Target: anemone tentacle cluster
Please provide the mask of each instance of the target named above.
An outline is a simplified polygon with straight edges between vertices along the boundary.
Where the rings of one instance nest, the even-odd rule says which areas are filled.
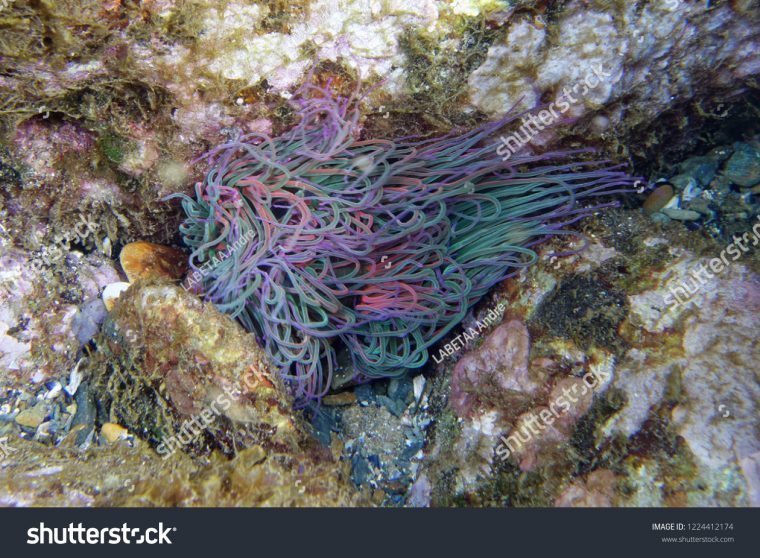
[[[487,138],[517,117],[513,115],[460,134],[454,131],[440,138],[358,139],[361,94],[338,96],[308,79],[291,101],[300,117],[298,124],[278,138],[254,133],[219,146],[206,155],[209,167],[205,180],[195,185],[195,198],[180,194],[187,217],[179,230],[193,251],[189,262],[193,269],[211,260],[213,264],[203,283],[204,296],[258,335],[270,357],[302,403],[323,396],[329,388],[340,346],[349,351],[356,374],[365,377],[394,376],[427,363],[429,347],[449,332],[491,287],[538,259],[532,247],[555,234],[578,234],[565,227],[614,202],[598,198],[630,189],[633,180],[623,170],[604,161],[578,161],[573,151],[514,157],[504,162]],[[243,237],[253,237],[241,250],[223,251]]]

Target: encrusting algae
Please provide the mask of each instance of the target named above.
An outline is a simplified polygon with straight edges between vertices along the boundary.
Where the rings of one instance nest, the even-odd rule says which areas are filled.
[[[277,505],[335,505],[361,502],[342,465],[336,462],[328,450],[319,446],[309,435],[308,427],[292,410],[292,400],[270,367],[252,335],[246,334],[233,321],[179,287],[159,281],[140,280],[123,293],[116,302],[104,326],[99,351],[87,366],[93,389],[103,403],[99,411],[99,421],[121,425],[152,447],[155,459],[164,460],[169,469],[192,466],[211,464],[200,474],[212,477],[218,474],[229,475],[250,500],[279,500]],[[266,490],[257,495],[251,484],[266,483]],[[209,493],[204,503],[218,504]],[[278,499],[294,498],[289,504]]]

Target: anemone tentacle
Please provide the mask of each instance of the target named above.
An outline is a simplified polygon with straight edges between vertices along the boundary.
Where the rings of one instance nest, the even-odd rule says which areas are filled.
[[[428,349],[461,321],[468,310],[496,284],[537,260],[533,246],[554,235],[579,234],[564,227],[615,203],[597,199],[630,190],[634,179],[607,161],[573,161],[583,150],[501,158],[487,138],[516,117],[510,116],[458,135],[454,132],[435,139],[357,140],[359,111],[358,94],[348,98],[334,97],[327,86],[319,87],[307,81],[292,102],[299,112],[300,123],[279,138],[253,133],[219,146],[205,155],[209,168],[204,181],[195,186],[195,197],[179,194],[187,217],[179,229],[192,251],[189,263],[194,270],[210,260],[215,262],[203,280],[204,296],[257,333],[271,359],[292,384],[298,401],[305,402],[325,395],[336,363],[336,346],[348,348],[356,372],[364,377],[392,376],[427,363]],[[224,251],[246,238],[237,251]]]

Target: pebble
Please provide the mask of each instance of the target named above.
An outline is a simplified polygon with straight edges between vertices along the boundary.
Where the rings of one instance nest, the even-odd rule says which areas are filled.
[[[82,441],[80,437],[82,432],[87,431],[87,426],[83,424],[78,424],[80,425],[75,425],[70,428],[66,436],[62,439],[58,445],[62,448],[78,448]]]
[[[413,382],[413,386],[414,394],[415,401],[419,402],[423,390],[426,382],[424,375],[419,375],[414,378]]]
[[[692,178],[684,189],[681,195],[681,200],[686,203],[691,201],[698,197],[703,191],[698,185],[696,180]]]
[[[760,153],[746,143],[738,142],[734,146],[734,153],[727,162],[724,169],[724,175],[735,184],[744,188],[750,188],[760,184]]]
[[[50,391],[44,396],[45,399],[50,400],[54,399],[60,395],[63,389],[63,387],[60,382],[54,381],[50,387]]]
[[[101,252],[108,258],[110,258],[112,253],[112,244],[110,238],[106,237],[105,237],[102,242],[102,247]]]
[[[101,435],[105,438],[107,442],[112,444],[118,441],[130,438],[129,430],[115,423],[104,423],[101,429]]]
[[[387,408],[389,412],[398,417],[400,417],[405,409],[405,405],[403,401],[397,400],[392,399],[386,396],[379,395],[375,398],[377,402]]]
[[[388,386],[387,394],[389,398],[396,400],[402,403],[411,401],[413,389],[413,384],[410,378],[406,376],[395,378],[393,378],[389,381]]]
[[[709,218],[715,218],[715,212],[711,209],[709,204],[707,200],[701,199],[693,199],[689,204],[689,209],[697,212]]]
[[[323,398],[322,402],[328,406],[343,406],[350,405],[356,402],[356,394],[352,391],[346,391],[335,394],[329,395]]]
[[[663,213],[672,219],[682,221],[693,221],[699,219],[701,216],[701,214],[695,211],[676,208],[666,208],[662,210]]]
[[[711,157],[707,156],[692,157],[683,162],[679,167],[681,176],[686,176],[693,179],[698,182],[700,186],[706,186],[713,180],[718,168],[718,161]],[[670,180],[675,184],[675,178]]]
[[[97,333],[107,314],[107,308],[104,303],[105,301],[97,298],[93,298],[82,305],[73,320],[73,330],[81,346],[90,341]]]
[[[80,366],[85,360],[84,358],[80,358],[70,373],[69,382],[64,389],[70,396],[74,396],[76,393],[82,380],[83,376],[82,372],[79,371]]]
[[[81,425],[86,427],[76,434],[76,441],[77,445],[85,444],[94,431],[94,425],[97,413],[94,397],[90,392],[88,384],[84,382],[77,391],[75,397],[75,401],[77,405],[77,411],[72,421],[72,433],[74,426]]]
[[[56,421],[47,421],[40,424],[36,431],[33,439],[37,441],[45,441],[51,439],[52,435],[56,432],[58,426]]]
[[[41,402],[33,407],[20,412],[16,417],[15,422],[22,426],[35,429],[44,421],[48,414],[47,406]]]
[[[680,191],[684,190],[689,187],[697,184],[697,180],[689,175],[684,174],[680,174],[671,178],[669,182],[674,186],[676,190]]]
[[[674,195],[674,190],[672,185],[665,183],[656,188],[647,198],[643,206],[646,213],[651,214],[658,212],[668,204]]]
[[[728,146],[720,146],[712,149],[706,156],[711,159],[718,163],[722,163],[732,155],[733,151],[732,147]]]

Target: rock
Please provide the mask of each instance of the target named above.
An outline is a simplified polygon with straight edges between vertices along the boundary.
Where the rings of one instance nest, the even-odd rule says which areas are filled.
[[[528,397],[538,388],[528,376],[528,360],[530,341],[528,331],[524,324],[517,320],[512,320],[496,328],[487,338],[480,348],[465,355],[457,364],[452,375],[450,403],[461,417],[467,416],[480,404],[483,397],[494,397],[499,390],[506,398],[517,397],[523,399]]]
[[[110,262],[95,253],[85,257],[71,257],[75,262],[71,265],[65,262],[56,263],[55,271],[35,264],[40,258],[31,253],[0,244],[0,347],[0,369],[10,373],[0,374],[0,393],[4,389],[22,389],[50,380],[63,380],[62,376],[74,366],[79,356],[79,350],[97,330],[101,316],[97,303],[93,303],[103,286],[118,277]],[[34,357],[34,345],[39,346]]]
[[[673,197],[675,192],[672,185],[666,183],[658,187],[650,193],[643,205],[644,211],[650,215],[659,211],[667,205]]]
[[[403,413],[406,407],[403,401],[395,400],[383,395],[379,395],[376,397],[376,401],[387,409],[395,416],[400,417]]]
[[[698,186],[698,182],[694,179],[691,179],[686,185],[684,189],[681,193],[680,198],[683,203],[689,203],[696,199],[704,191]]]
[[[691,157],[679,165],[679,170],[682,176],[692,178],[702,187],[708,186],[715,176],[718,168],[718,162],[715,158],[708,156],[699,156],[697,157]],[[670,180],[677,185],[676,180],[676,176]]]
[[[756,23],[747,25],[734,20],[733,8],[713,9],[700,26],[725,29],[729,41],[744,42],[747,54],[738,52],[717,54],[726,39],[708,36],[698,32],[691,22],[703,12],[700,5],[680,2],[676,10],[668,1],[644,5],[640,3],[570,2],[563,5],[547,26],[535,25],[531,17],[514,15],[505,27],[505,31],[490,47],[483,63],[469,75],[468,82],[472,104],[489,115],[503,115],[511,110],[538,112],[545,100],[551,99],[569,118],[603,113],[610,121],[609,126],[630,125],[631,113],[618,113],[604,109],[625,98],[630,106],[641,106],[645,121],[650,122],[675,105],[675,92],[685,80],[691,84],[693,95],[697,83],[732,83],[736,75],[721,64],[736,56],[736,63],[747,76],[758,72],[758,62],[749,53],[757,39]],[[595,76],[594,86],[585,87],[583,95],[573,95],[570,90],[583,84],[587,75]],[[759,13],[750,2],[737,9],[756,22]],[[549,139],[563,132],[562,126],[553,126],[548,135]],[[702,69],[705,58],[712,62],[708,78]],[[661,80],[650,79],[653,67],[658,68]],[[532,140],[535,145],[547,139],[545,132]],[[658,65],[657,59],[679,60],[676,65],[671,62]],[[519,130],[519,123],[514,123],[513,131]]]
[[[84,303],[80,308],[76,316],[74,317],[73,330],[80,344],[83,345],[90,341],[97,333],[106,316],[107,311],[107,307],[100,298],[94,298]]]
[[[106,399],[122,425],[168,452],[169,448],[203,452],[215,447],[227,452],[254,443],[267,447],[271,443],[296,449],[305,432],[292,413],[292,401],[277,375],[270,369],[265,356],[252,335],[248,335],[231,319],[222,315],[210,304],[204,304],[181,288],[161,283],[138,283],[120,296],[120,302],[110,314],[104,328],[106,333],[103,353],[108,356],[109,362],[91,363],[97,375],[95,389]],[[117,364],[126,381],[114,385],[111,377],[110,362]],[[143,362],[138,368],[133,362]]]
[[[246,497],[256,501],[287,502],[304,487],[311,495],[305,501],[315,502],[319,498],[308,485],[314,477],[330,476],[323,498],[333,491],[345,498],[352,494],[347,471],[313,440],[306,425],[293,409],[293,400],[280,378],[270,366],[254,335],[248,334],[233,320],[180,287],[157,281],[139,281],[122,295],[107,319],[98,342],[100,350],[87,365],[92,384],[106,416],[116,418],[121,426],[150,445],[159,456],[172,462],[184,454],[207,457],[224,454],[233,459],[231,474],[236,483],[257,492]],[[304,484],[293,486],[299,477]]]
[[[74,435],[72,429],[70,436],[75,435],[74,441],[75,445],[80,446],[89,442],[94,431],[97,412],[94,396],[88,383],[82,383],[78,387],[75,393],[76,413],[73,418],[72,423],[72,427],[79,427]]]
[[[351,485],[348,468],[312,440],[299,414],[292,410],[292,399],[266,360],[253,335],[246,334],[234,321],[180,288],[154,282],[138,281],[121,299],[110,314],[97,341],[98,349],[81,362],[82,383],[69,391],[75,394],[76,404],[66,400],[68,413],[76,412],[69,434],[58,447],[39,448],[40,444],[20,440],[18,453],[0,468],[0,505],[128,505],[132,506],[223,505],[359,505],[367,503]],[[190,423],[211,417],[199,444],[175,445],[170,442]],[[40,431],[47,413],[42,402],[20,416],[17,424]],[[110,444],[94,445],[94,423],[100,411],[105,423],[99,433]],[[134,449],[115,442],[130,434],[134,437]],[[62,493],[54,487],[62,483],[71,487]],[[185,453],[206,457],[196,462]],[[62,391],[55,401],[64,404]],[[36,401],[31,394],[24,401]]]
[[[750,188],[760,183],[760,152],[749,145],[741,142],[734,143],[734,153],[726,163],[723,172],[724,176],[739,186],[745,188]]]
[[[719,146],[712,149],[707,153],[707,157],[712,160],[719,164],[723,163],[726,160],[733,154],[733,148],[729,146]]]
[[[323,398],[322,403],[328,406],[341,406],[350,405],[356,402],[356,395],[351,391],[345,391],[343,392],[329,395]]]
[[[179,452],[170,460],[164,460],[145,442],[137,438],[132,448],[128,444],[94,445],[84,450],[61,447],[46,447],[36,443],[14,443],[13,459],[5,461],[0,469],[0,506],[23,507],[35,506],[48,507],[73,506],[104,507],[235,507],[301,507],[368,506],[368,501],[343,479],[347,472],[343,465],[307,457],[301,463],[284,454],[273,454],[256,445],[231,458],[215,454],[205,463],[199,463]]]
[[[696,211],[683,209],[672,207],[666,207],[661,211],[670,218],[675,220],[684,221],[693,221],[697,220],[701,218],[701,214]]]
[[[630,439],[646,428],[649,420],[669,422],[672,436],[679,436],[687,451],[666,457],[663,463],[652,457],[642,466],[641,460],[631,460],[630,467],[639,473],[632,499],[640,504],[645,491],[651,492],[652,477],[674,460],[693,469],[690,482],[674,480],[672,487],[661,486],[645,501],[663,505],[669,497],[674,505],[720,505],[731,506],[748,505],[753,496],[748,487],[756,486],[750,461],[760,448],[756,433],[760,426],[760,385],[754,336],[760,311],[760,278],[737,261],[719,274],[709,272],[709,260],[684,251],[663,270],[652,275],[652,288],[630,297],[631,311],[638,329],[658,343],[631,349],[617,367],[613,387],[625,396],[625,404],[602,428],[607,435],[621,434]],[[683,299],[692,271],[707,268],[701,284],[695,280],[693,292]],[[661,419],[675,398],[679,403]],[[681,495],[673,501],[673,492]]]
[[[35,429],[43,422],[48,415],[48,408],[44,402],[39,402],[32,408],[21,411],[15,418],[16,423],[22,426]]]
[[[393,378],[389,381],[387,393],[388,397],[396,401],[401,405],[411,401],[413,394],[413,383],[410,377],[406,376],[397,378]]]
[[[682,191],[691,185],[697,183],[696,179],[688,175],[684,174],[680,174],[671,178],[669,182],[674,186],[677,191]]]
[[[129,432],[126,428],[114,423],[104,423],[101,429],[101,434],[108,443],[114,443],[118,441],[128,439],[130,436]]]
[[[760,507],[760,450],[741,459],[740,463],[743,475],[747,482],[748,486],[748,493],[749,505],[753,507]]]
[[[413,389],[414,397],[415,401],[419,402],[423,392],[426,382],[425,377],[421,374],[414,377],[413,382]]]
[[[605,386],[597,379],[595,383],[589,379],[588,388],[583,379],[575,377],[565,377],[555,383],[548,397],[544,402],[532,407],[515,420],[512,429],[500,438],[501,443],[496,450],[497,455],[503,460],[509,457],[516,458],[522,471],[533,471],[543,461],[572,436],[576,424],[590,409],[595,392],[601,392]]]
[[[572,483],[565,489],[561,495],[556,498],[554,503],[555,507],[611,507],[613,503],[616,481],[615,475],[612,471],[601,469],[589,474],[585,481],[576,481]]]
[[[407,503],[407,507],[430,507],[430,495],[432,487],[430,482],[426,475],[423,474],[418,477],[410,488]]]

